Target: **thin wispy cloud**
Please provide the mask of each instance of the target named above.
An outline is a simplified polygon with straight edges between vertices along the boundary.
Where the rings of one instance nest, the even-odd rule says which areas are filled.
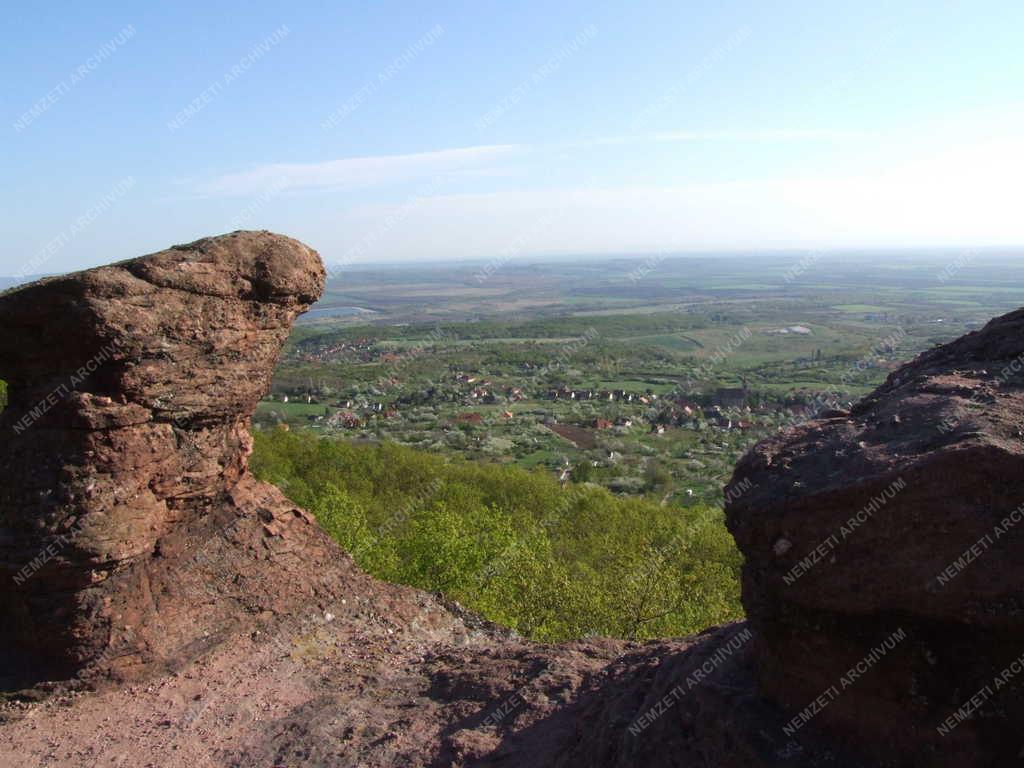
[[[882,133],[814,127],[735,130],[685,130],[528,144],[509,143],[400,155],[372,156],[302,164],[265,164],[245,172],[224,175],[201,186],[211,195],[249,195],[271,184],[315,195],[337,188],[361,188],[394,183],[394,188],[356,203],[323,196],[332,215],[310,227],[310,238],[322,245],[325,255],[349,252],[358,241],[373,240],[362,256],[370,260],[479,257],[502,250],[537,220],[555,213],[554,222],[531,247],[537,254],[660,250],[667,243],[682,243],[691,248],[821,247],[954,242],[1001,244],[1021,241],[1022,230],[1012,210],[1016,180],[1024,173],[1020,128],[1024,115],[1003,109],[998,115],[974,113],[918,123],[886,126]],[[728,157],[736,143],[831,144],[835,149],[812,164],[793,165],[790,160],[759,173],[724,178],[698,174],[651,173],[634,179],[579,173],[638,147],[659,148],[670,161],[673,143],[716,145],[717,157]]]
[[[686,130],[668,131],[631,135],[608,136],[567,142],[560,146],[564,148],[586,148],[632,144],[684,142],[782,142],[859,140],[877,138],[878,134],[866,132],[824,129],[778,129],[753,131],[735,130]]]
[[[276,163],[259,165],[248,171],[225,174],[199,185],[198,193],[207,196],[246,196],[272,186],[279,190],[319,188],[339,188],[358,189],[397,183],[410,182],[451,173],[494,172],[507,160],[529,150],[521,145],[485,145],[410,154],[356,157],[309,163]]]
[[[500,252],[543,218],[553,221],[530,246],[529,255],[589,253],[655,252],[668,247],[703,250],[820,247],[866,247],[950,244],[1009,245],[1024,242],[1024,229],[1015,213],[1017,180],[1024,174],[1024,141],[1006,132],[967,143],[938,143],[912,155],[900,143],[901,160],[883,156],[855,173],[826,173],[815,176],[777,176],[745,180],[664,185],[530,187],[466,194],[435,194],[423,200],[365,256],[367,260],[397,260],[415,258],[477,258]],[[394,216],[394,206],[376,205],[350,208],[336,222],[346,225],[316,233],[327,256],[348,246],[347,239]],[[458,230],[457,241],[445,235]]]
[[[735,141],[744,142],[799,141],[825,141],[876,138],[877,134],[855,131],[820,129],[780,129],[782,130],[738,131],[723,130],[717,131],[669,131],[653,133],[644,139],[665,142]]]
[[[264,163],[246,171],[225,174],[200,184],[197,191],[200,196],[245,196],[270,187],[281,192],[292,189],[338,188],[364,188],[399,182],[410,182],[445,174],[481,177],[511,176],[513,161],[523,159],[527,154],[643,143],[722,141],[749,142],[778,141],[812,141],[866,138],[869,134],[856,132],[815,129],[789,130],[741,131],[674,131],[632,136],[613,136],[536,146],[521,144],[484,145],[407,154],[355,157],[308,163]]]

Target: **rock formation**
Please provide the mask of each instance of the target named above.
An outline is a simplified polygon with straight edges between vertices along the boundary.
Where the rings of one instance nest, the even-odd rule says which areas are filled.
[[[294,318],[321,294],[324,272],[314,251],[293,240],[264,232],[238,232],[83,273],[50,279],[0,295],[0,377],[10,383],[10,404],[0,417],[0,624],[6,684],[56,675],[148,680],[146,685],[45,702],[28,719],[0,712],[2,751],[14,764],[213,764],[597,766],[993,766],[1016,762],[1022,742],[1013,729],[1024,713],[1023,589],[1014,571],[1024,542],[1024,310],[907,364],[852,410],[796,426],[752,449],[738,465],[727,493],[727,522],[745,556],[742,596],[750,619],[686,639],[637,644],[595,638],[554,647],[528,643],[419,591],[378,582],[359,571],[304,511],[248,474],[249,421]]]
[[[762,693],[795,716],[789,732],[820,731],[872,752],[878,759],[932,766],[1010,764],[1024,745],[1015,727],[1024,717],[1022,658],[1024,651],[1024,584],[1016,573],[1024,543],[1024,312],[1020,309],[942,347],[931,350],[889,376],[886,382],[847,413],[808,423],[753,448],[736,467],[733,483],[750,479],[756,487],[729,503],[728,524],[745,556],[742,599],[757,638],[755,658]]]
[[[232,632],[328,598],[352,565],[303,510],[297,509],[275,488],[256,481],[248,472],[250,414],[268,389],[276,360],[293,322],[322,292],[325,274],[317,253],[295,240],[265,232],[235,232],[90,271],[41,281],[0,295],[0,377],[9,383],[9,405],[0,417],[0,610],[8,644],[21,649],[20,666],[6,675],[63,674],[116,667],[123,674],[182,663]]]

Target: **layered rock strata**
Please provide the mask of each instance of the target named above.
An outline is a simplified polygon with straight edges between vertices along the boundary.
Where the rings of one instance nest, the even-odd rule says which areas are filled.
[[[104,267],[28,285],[0,295],[0,375],[9,385],[9,404],[0,417],[0,618],[10,650],[4,659],[27,674],[72,674],[94,669],[148,670],[155,664],[179,664],[240,629],[329,600],[349,575],[351,563],[304,510],[296,508],[275,488],[255,480],[246,469],[251,446],[250,416],[269,386],[275,363],[294,319],[322,294],[325,273],[316,252],[295,240],[266,232],[235,232]]]

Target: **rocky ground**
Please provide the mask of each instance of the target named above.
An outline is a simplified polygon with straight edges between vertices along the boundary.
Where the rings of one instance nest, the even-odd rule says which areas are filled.
[[[4,706],[0,740],[6,766],[492,766],[777,765],[782,766],[871,765],[812,742],[786,740],[781,730],[784,714],[757,699],[744,639],[745,624],[730,625],[687,640],[632,645],[606,639],[540,647],[449,621],[451,614],[428,596],[406,596],[420,604],[423,615],[407,626],[380,618],[358,597],[275,637],[261,635],[231,641],[181,670],[134,684],[106,684],[94,692],[52,692],[41,702],[15,701]],[[752,744],[742,730],[757,721],[765,730]],[[738,650],[724,661],[711,663],[713,655],[732,646]]]

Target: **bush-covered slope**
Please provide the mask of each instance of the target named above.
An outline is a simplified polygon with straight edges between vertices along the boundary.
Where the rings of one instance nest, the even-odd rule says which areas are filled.
[[[738,581],[741,559],[716,507],[678,509],[643,500],[619,498],[603,489],[587,485],[563,488],[549,475],[506,466],[455,461],[391,444],[358,445],[287,432],[257,434],[252,468],[259,477],[279,485],[294,501],[315,513],[322,526],[373,576],[443,593],[490,619],[538,640],[561,640],[594,634],[642,639],[687,634],[741,615]]]

